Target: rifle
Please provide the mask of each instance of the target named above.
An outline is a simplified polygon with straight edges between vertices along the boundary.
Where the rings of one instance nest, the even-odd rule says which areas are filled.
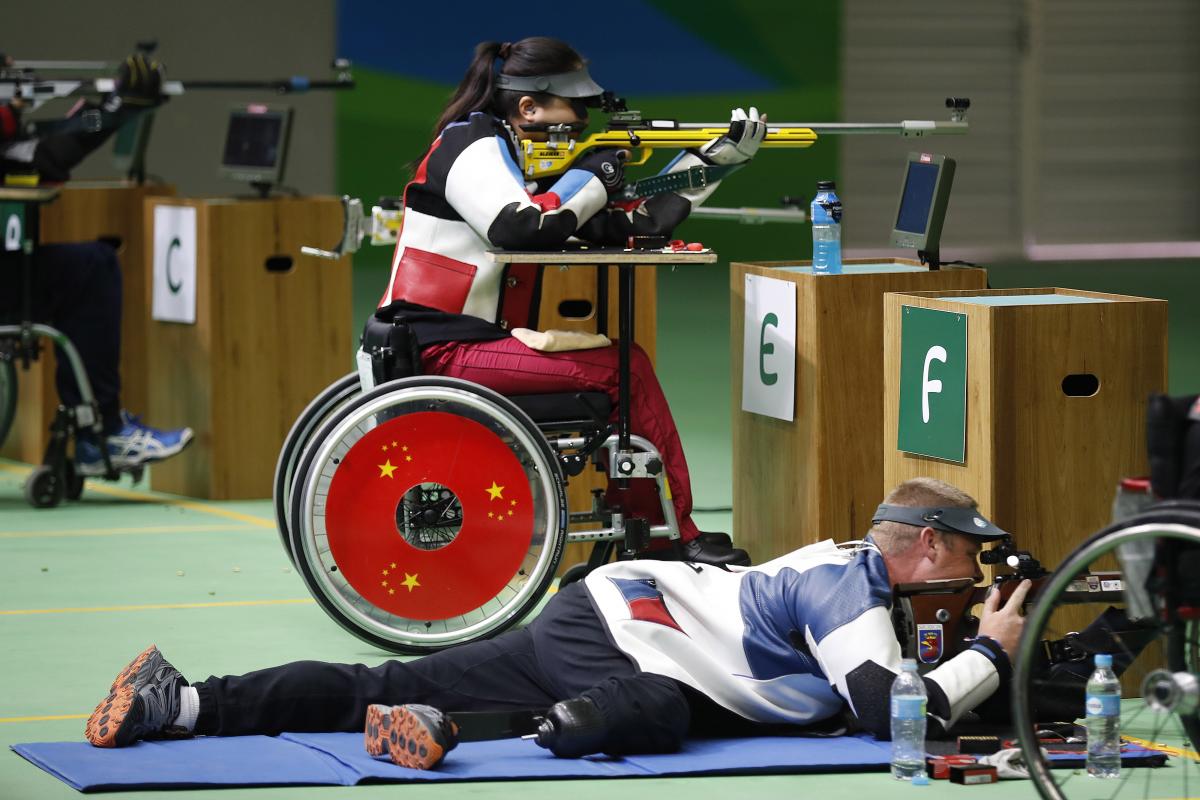
[[[16,61],[10,66],[0,65],[0,104],[17,98],[24,102],[29,111],[34,111],[53,99],[76,97],[101,97],[112,95],[116,90],[116,80],[111,77],[98,77],[80,74],[88,72],[114,72],[118,66],[100,61]],[[302,93],[315,90],[341,90],[355,88],[349,60],[338,58],[331,63],[332,79],[314,80],[304,76],[264,80],[163,80],[161,90],[162,99],[183,95],[189,91],[212,90],[256,90],[287,94]],[[37,120],[24,123],[24,136],[31,138],[80,130],[95,131],[125,121],[100,107],[61,120]],[[137,43],[137,50],[148,55],[155,50],[158,43],[151,41]],[[59,72],[76,73],[68,76],[54,76]]]
[[[667,119],[644,119],[640,111],[627,111],[624,99],[605,93],[602,109],[610,114],[605,130],[579,138],[572,138],[581,131],[581,124],[572,123],[523,126],[524,131],[548,134],[548,141],[521,140],[527,179],[536,180],[564,173],[578,157],[596,148],[617,148],[631,151],[631,158],[625,163],[632,166],[645,164],[656,149],[695,149],[728,132],[729,123],[690,123]],[[907,120],[896,123],[768,123],[762,146],[766,148],[808,148],[822,135],[871,134],[897,134],[907,137],[944,134],[965,134],[969,127],[964,115],[970,104],[969,98],[946,98],[952,116],[949,121]],[[619,199],[630,200],[663,192],[700,187],[721,177],[710,175],[712,171],[729,172],[731,168],[698,166],[681,173],[648,177],[627,184]]]
[[[893,622],[905,658],[915,658],[920,665],[932,667],[966,649],[978,631],[979,619],[972,610],[985,601],[990,591],[999,591],[1003,605],[1023,579],[1030,579],[1033,585],[1026,599],[1027,605],[1036,599],[1051,574],[1027,551],[1017,550],[1010,538],[1004,538],[995,547],[980,554],[981,563],[1008,566],[1013,572],[997,575],[989,586],[977,586],[971,578],[953,579],[896,585],[894,589]],[[1124,582],[1120,572],[1098,572],[1077,575],[1059,600],[1063,603],[1122,603]],[[1042,643],[1048,664],[1078,660],[1087,656],[1073,646],[1069,635],[1064,640]]]

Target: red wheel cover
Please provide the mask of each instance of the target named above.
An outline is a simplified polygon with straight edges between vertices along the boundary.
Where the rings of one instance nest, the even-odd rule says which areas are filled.
[[[475,610],[499,593],[517,573],[531,546],[534,521],[532,492],[519,460],[498,435],[476,421],[445,412],[419,412],[392,419],[377,426],[353,445],[334,473],[327,500],[325,524],[333,559],[345,579],[366,601],[397,616],[424,621],[442,620]],[[405,492],[413,485],[436,481],[456,494],[462,506],[462,527],[455,539],[438,550],[423,550],[408,543],[397,529],[396,510]]]

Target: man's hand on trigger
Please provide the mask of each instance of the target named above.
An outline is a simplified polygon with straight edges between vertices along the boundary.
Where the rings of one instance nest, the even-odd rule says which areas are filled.
[[[760,115],[757,108],[751,107],[749,113],[740,108],[732,110],[730,128],[726,134],[711,141],[699,149],[701,154],[713,164],[724,165],[734,165],[748,162],[757,152],[767,132],[767,114]]]
[[[987,636],[995,640],[1010,657],[1014,655],[1025,621],[1021,613],[1022,607],[1028,594],[1032,587],[1032,581],[1022,580],[1003,607],[1000,606],[1000,591],[994,588],[986,598],[978,630],[979,636]]]

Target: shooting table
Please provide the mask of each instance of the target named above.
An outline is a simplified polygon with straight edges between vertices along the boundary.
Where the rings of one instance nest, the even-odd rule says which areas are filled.
[[[718,255],[710,250],[700,251],[629,250],[614,248],[589,248],[563,251],[489,251],[489,258],[498,263],[540,264],[549,267],[559,266],[562,270],[544,269],[539,327],[544,329],[590,330],[608,335],[614,326],[617,331],[620,376],[618,430],[624,434],[623,447],[628,447],[629,421],[629,368],[630,346],[635,340],[653,361],[656,341],[655,273],[642,267],[713,264]],[[568,483],[568,506],[574,509],[590,508],[592,488],[604,488],[608,481],[600,473],[586,470]],[[590,544],[569,544],[564,552],[560,572],[574,563],[588,560]],[[563,310],[582,301],[590,310],[585,313],[569,314]],[[615,309],[610,308],[609,294],[615,282],[619,299]]]
[[[746,548],[759,564],[797,548],[830,537],[841,540],[863,537],[871,526],[871,516],[881,499],[885,484],[882,466],[884,365],[883,299],[886,292],[986,287],[986,272],[980,268],[931,271],[914,260],[902,259],[846,259],[842,275],[813,275],[810,261],[731,263],[731,363],[734,530],[738,546]],[[764,319],[746,321],[746,286],[749,275],[777,279],[793,286],[796,296],[794,416],[792,422],[742,410],[744,330],[747,323],[761,329]]]
[[[6,187],[2,192],[55,191],[59,198],[41,210],[37,242],[41,245],[102,240],[115,248],[121,266],[123,303],[120,365],[123,405],[135,413],[144,413],[148,405],[148,329],[150,317],[149,260],[143,246],[144,239],[142,205],[144,198],[176,194],[171,185],[141,185],[124,181],[96,181],[92,182],[70,182],[61,186],[32,188]],[[54,349],[48,347],[21,377],[17,418],[0,455],[31,463],[40,462],[49,437],[49,427],[59,403],[54,378],[56,359]],[[149,423],[172,428],[173,422],[147,419]]]
[[[349,255],[335,262],[300,254],[301,246],[340,238],[343,221],[342,203],[334,197],[277,197],[269,198],[153,198],[145,202],[145,250],[153,263],[155,208],[166,206],[195,208],[195,324],[150,320],[149,360],[153,376],[146,419],[156,425],[189,425],[197,438],[184,454],[152,466],[151,488],[192,497],[215,499],[269,498],[276,458],[292,422],[318,392],[353,369],[354,332],[351,319],[351,275]]]

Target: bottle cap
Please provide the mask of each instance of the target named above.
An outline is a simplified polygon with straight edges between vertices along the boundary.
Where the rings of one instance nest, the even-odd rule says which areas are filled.
[[[918,667],[915,659],[909,659],[907,658],[902,660],[901,667],[902,671],[917,671]]]
[[[929,785],[929,779],[927,775],[923,773],[918,774],[913,776],[911,780],[911,785],[918,786],[925,786]]]
[[[817,190],[832,190],[836,189],[836,185],[835,181],[817,181]]]
[[[1095,654],[1094,663],[1096,667],[1111,667],[1113,662],[1111,654],[1105,654]]]

